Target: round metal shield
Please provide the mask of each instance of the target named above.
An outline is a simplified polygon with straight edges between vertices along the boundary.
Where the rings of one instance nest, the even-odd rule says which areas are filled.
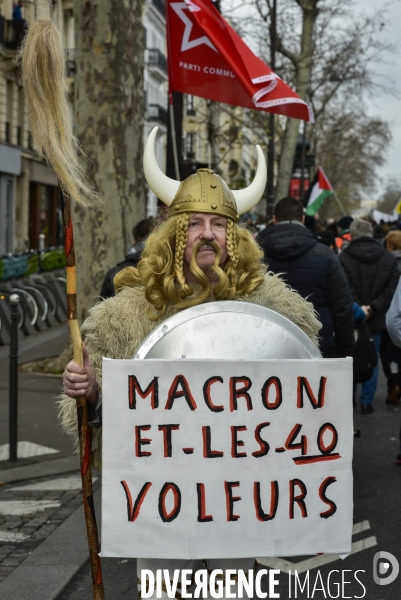
[[[156,358],[167,359],[188,358],[241,360],[268,359],[282,359],[321,358],[320,352],[306,334],[290,320],[274,311],[252,303],[233,301],[222,301],[202,304],[182,311],[167,319],[154,330],[142,343],[133,357],[135,359]]]

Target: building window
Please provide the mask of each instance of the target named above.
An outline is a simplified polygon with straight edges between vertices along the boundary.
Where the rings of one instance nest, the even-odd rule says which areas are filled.
[[[185,143],[185,149],[186,159],[189,160],[195,160],[195,134],[193,133],[188,133],[186,134]]]
[[[28,131],[28,148],[32,151],[34,151],[34,144],[33,137],[31,131]]]
[[[58,187],[46,185],[35,182],[31,182],[30,187],[29,235],[31,248],[38,248],[39,235],[43,233],[45,236],[45,247],[62,245],[63,241],[62,229],[60,225],[60,215]]]
[[[6,86],[6,100],[7,98],[6,116],[7,116],[5,128],[5,139],[6,143],[13,143],[12,134],[13,117],[14,99],[14,86],[12,81],[7,81]]]
[[[14,226],[13,222],[14,218],[13,202],[14,194],[14,179],[9,177],[2,175],[4,176],[0,176],[0,255],[12,252],[13,250],[13,234]]]
[[[194,96],[190,95],[187,95],[187,108],[186,112],[187,116],[195,116],[196,112],[194,105]]]
[[[19,86],[18,91],[18,112],[17,135],[17,146],[25,146],[24,133],[24,129],[25,107],[25,101],[23,91]]]
[[[231,159],[229,163],[229,175],[231,178],[235,177],[238,173],[239,167],[239,163],[235,159]]]

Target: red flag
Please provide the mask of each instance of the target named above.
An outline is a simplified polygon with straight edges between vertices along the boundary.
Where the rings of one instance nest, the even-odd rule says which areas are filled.
[[[306,103],[281,80],[262,60],[257,57],[215,8],[210,0],[167,0],[167,37],[169,60],[169,88],[173,90],[233,105],[262,110],[313,122],[313,113]]]

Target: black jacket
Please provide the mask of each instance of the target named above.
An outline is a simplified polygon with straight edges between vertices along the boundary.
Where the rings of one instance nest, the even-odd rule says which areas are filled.
[[[352,356],[354,347],[353,300],[346,280],[337,257],[331,249],[319,242],[314,234],[308,229],[300,224],[288,222],[265,228],[258,236],[257,240],[264,252],[264,260],[271,271],[282,274],[283,279],[302,296],[312,302],[323,326],[319,333],[321,339],[320,349],[324,357],[339,357]]]
[[[380,331],[385,329],[385,314],[389,307],[400,277],[395,257],[390,252],[386,251],[380,243],[373,238],[364,236],[352,240],[348,247],[341,253],[340,260],[348,281],[355,301],[362,305],[371,305],[372,313],[367,323],[372,331]]]
[[[142,252],[145,245],[145,241],[140,241],[133,245],[128,251],[125,257],[125,259],[112,268],[107,272],[103,282],[100,294],[100,300],[114,296],[115,293],[113,281],[115,276],[119,271],[128,266],[136,267],[141,258]]]

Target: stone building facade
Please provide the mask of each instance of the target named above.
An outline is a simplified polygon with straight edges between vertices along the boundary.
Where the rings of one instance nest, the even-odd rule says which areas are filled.
[[[34,149],[29,130],[25,101],[15,63],[17,48],[24,34],[25,28],[34,18],[34,3],[25,3],[22,8],[22,22],[13,19],[13,0],[3,0],[1,5],[0,28],[0,254],[19,252],[29,248],[37,248],[40,233],[45,235],[45,246],[54,246],[62,243],[62,231],[60,210],[58,206],[58,188],[56,175],[48,166],[41,161]],[[56,13],[59,24],[62,25],[63,7],[57,3]]]
[[[63,244],[62,225],[57,178],[54,172],[39,159],[30,136],[25,101],[15,63],[17,48],[24,34],[24,28],[34,21],[34,2],[26,2],[22,8],[23,23],[13,20],[13,9],[15,5],[14,0],[2,0],[0,19],[0,256],[9,253],[16,253],[27,249],[39,247],[39,234],[45,234],[45,247]],[[145,140],[153,125],[159,125],[159,131],[156,152],[159,163],[164,169],[167,125],[167,67],[165,33],[164,0],[145,0],[143,19],[146,47],[144,80],[147,99],[147,111],[144,117],[144,136]],[[67,54],[66,70],[73,97],[73,87],[75,67],[74,54],[74,27],[73,0],[58,0],[54,5],[54,18],[64,37]],[[157,200],[149,190],[147,213],[152,215],[157,213]]]

